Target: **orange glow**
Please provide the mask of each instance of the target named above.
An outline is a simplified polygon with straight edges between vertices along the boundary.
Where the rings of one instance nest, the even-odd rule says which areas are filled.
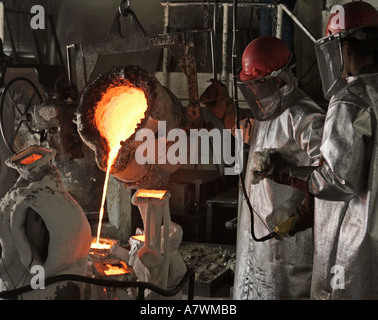
[[[100,240],[96,238],[93,242],[92,240],[91,247],[93,249],[112,249],[110,248],[114,245],[106,242],[100,241]]]
[[[34,153],[30,155],[20,161],[21,164],[27,164],[27,165],[32,163],[36,161],[41,158],[42,158],[42,155],[38,154],[34,154]]]
[[[136,194],[136,197],[143,198],[150,198],[163,199],[164,195],[168,192],[165,190],[155,190],[143,189],[139,189]]]
[[[108,163],[105,180],[104,183],[102,198],[100,210],[99,215],[99,221],[97,233],[96,247],[92,247],[94,248],[101,249],[105,249],[99,240],[100,240],[100,236],[102,227],[102,223],[104,212],[104,207],[106,199],[107,189],[109,177],[110,169],[112,165],[112,162],[109,161]]]
[[[143,118],[148,106],[144,93],[141,89],[126,85],[119,87],[112,87],[107,90],[97,105],[95,113],[95,124],[101,134],[107,141],[109,148],[108,160],[100,211],[99,216],[99,222],[97,234],[97,243],[99,244],[101,230],[108,183],[111,167],[114,163],[119,151],[122,142],[128,139],[135,131],[138,125]]]
[[[111,247],[111,245],[103,243],[97,243],[97,239],[96,242],[92,243],[91,246],[92,249],[110,249]]]
[[[126,140],[134,133],[137,126],[144,117],[145,112],[147,109],[147,101],[143,91],[141,89],[129,86],[124,86],[120,87],[113,87],[108,89],[96,107],[95,118],[95,124],[102,136],[106,138],[110,151],[108,163],[116,158],[120,147],[120,143]]]
[[[137,241],[145,242],[145,235],[143,234],[139,235],[136,235],[132,236],[132,239],[139,240]]]
[[[129,273],[130,271],[127,266],[125,262],[121,261],[120,262],[116,264],[112,264],[108,263],[104,265],[107,269],[104,270],[105,275],[109,276],[112,275],[120,275]]]

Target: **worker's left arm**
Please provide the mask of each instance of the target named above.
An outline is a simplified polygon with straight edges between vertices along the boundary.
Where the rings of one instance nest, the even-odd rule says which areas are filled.
[[[272,154],[268,171],[259,173],[262,175],[273,180],[278,183],[288,185],[321,199],[333,201],[348,201],[362,191],[366,184],[369,167],[369,163],[372,146],[372,120],[370,108],[365,109],[360,106],[351,103],[343,102],[329,106],[324,127],[322,143],[320,149],[322,157],[320,166],[316,167],[300,167],[283,159],[279,154]]]
[[[369,165],[372,148],[371,142],[372,132],[372,123],[371,110],[352,103],[340,102],[334,105],[331,105],[328,111],[326,121],[321,149],[323,160],[322,165],[312,172],[308,180],[308,192],[321,199],[336,201],[347,201],[351,199],[361,192],[365,187],[368,175]]]
[[[311,165],[305,165],[297,162],[292,156],[289,150],[284,149],[278,150],[265,150],[256,153],[256,158],[259,159],[260,165],[255,165],[262,170],[254,173],[262,178],[269,178],[280,184],[290,185],[295,188],[307,194],[307,181],[309,176],[315,168],[321,164],[321,154],[320,149],[322,141],[324,123],[325,121],[325,113],[321,110],[309,112],[304,107],[295,113],[294,117],[290,117],[288,123],[288,128],[291,132],[292,139],[295,141],[299,148],[306,152],[308,157],[311,161]]]
[[[314,197],[307,192],[307,176],[319,165],[320,159],[320,148],[325,118],[325,113],[319,110],[319,112],[315,112],[310,114],[300,113],[296,115],[297,121],[293,121],[292,132],[292,136],[296,143],[302,150],[306,152],[311,161],[314,166],[304,167],[297,171],[297,178],[292,177],[283,170],[276,170],[276,176],[280,177],[280,183],[284,182],[287,184],[305,193],[305,197],[300,207],[295,209],[295,212],[291,219],[292,223],[287,232],[288,235],[293,236],[298,232],[312,227],[314,223]],[[280,162],[282,158],[279,154],[272,154],[271,157],[278,167],[281,165],[285,166],[286,161]],[[291,170],[293,175],[295,173]]]

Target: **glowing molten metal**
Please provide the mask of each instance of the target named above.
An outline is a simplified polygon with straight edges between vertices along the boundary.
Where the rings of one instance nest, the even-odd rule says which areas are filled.
[[[145,234],[139,234],[141,235],[136,235],[132,236],[132,239],[142,242],[145,242]]]
[[[159,190],[145,189],[142,189],[138,190],[135,196],[135,197],[140,198],[150,198],[163,199],[164,195],[168,192],[165,190]]]
[[[148,106],[144,92],[140,89],[127,84],[123,86],[111,87],[106,91],[101,100],[97,103],[95,114],[95,124],[102,136],[106,139],[109,149],[106,174],[100,211],[99,216],[99,221],[96,244],[92,243],[92,247],[101,246],[99,241],[101,229],[108,182],[110,170],[116,159],[122,142],[128,139],[135,131],[137,126],[144,117]]]
[[[121,261],[117,264],[109,264],[111,263],[105,264],[105,268],[104,272],[107,276],[116,275],[120,275],[130,273],[130,269],[128,267],[125,262]]]
[[[34,153],[26,157],[19,162],[22,164],[30,164],[40,159],[41,157],[42,159],[42,155],[38,154],[34,154]]]

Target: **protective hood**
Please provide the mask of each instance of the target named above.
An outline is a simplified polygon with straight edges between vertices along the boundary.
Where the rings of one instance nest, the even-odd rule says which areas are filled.
[[[343,73],[344,63],[342,51],[342,45],[340,37],[331,36],[318,40],[315,46],[315,50],[322,84],[323,91],[325,99],[329,100],[334,94],[347,85],[346,80],[341,77],[342,73]]]
[[[253,81],[238,81],[238,86],[250,108],[254,119],[261,121],[264,121],[273,119],[280,115],[288,106],[285,102],[287,94],[294,88],[295,78],[287,75],[288,71],[284,73],[280,74],[280,78],[286,79],[285,83],[291,79],[289,83],[280,88],[274,76],[270,75]]]
[[[287,107],[284,102],[284,97],[287,93],[288,88],[287,84],[291,88],[298,83],[291,71],[292,63],[292,57],[291,55],[286,64],[281,69],[273,71],[270,73],[258,78],[244,81],[239,78],[241,73],[239,69],[238,75],[239,75],[237,83],[239,88],[250,108],[254,119],[261,121],[264,121],[273,119],[280,115]],[[277,79],[278,78],[282,79],[286,84],[280,88]]]
[[[366,27],[361,27],[354,29],[341,32],[318,40],[315,45],[315,49],[324,95],[325,99],[330,100],[332,96],[347,85],[347,81],[342,77],[344,66],[344,62],[342,50],[342,41],[351,38],[359,40],[373,41],[377,41],[378,37],[377,32],[378,28],[375,26],[370,26]]]

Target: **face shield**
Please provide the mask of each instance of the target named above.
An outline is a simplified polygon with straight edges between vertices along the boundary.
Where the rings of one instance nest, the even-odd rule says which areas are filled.
[[[280,108],[277,108],[277,102],[281,101],[279,86],[273,77],[266,79],[266,78],[255,81],[246,81],[244,82],[238,81],[238,87],[243,95],[251,110],[253,115],[253,118],[261,121],[264,120],[272,119],[276,114]]]
[[[334,35],[318,40],[315,45],[315,50],[320,74],[324,96],[328,101],[336,93],[344,87],[345,87],[347,83],[346,80],[341,77],[343,72],[344,67],[344,63],[342,51],[342,43],[340,35]]]
[[[378,25],[371,25],[369,26],[364,26],[353,29],[343,31],[339,33],[318,40],[315,45],[315,49],[322,85],[325,98],[329,100],[337,92],[347,85],[347,80],[341,77],[343,73],[344,65],[344,60],[342,50],[342,41],[344,40],[353,39],[371,42],[378,42]]]
[[[291,73],[287,64],[285,67],[277,71],[274,71],[270,74],[257,79],[246,81],[241,81],[240,78],[237,82],[239,88],[251,110],[254,119],[261,121],[273,119],[283,111],[283,100],[282,94],[277,77],[286,79],[290,77],[283,78],[287,73]],[[240,73],[240,69],[238,73]]]

